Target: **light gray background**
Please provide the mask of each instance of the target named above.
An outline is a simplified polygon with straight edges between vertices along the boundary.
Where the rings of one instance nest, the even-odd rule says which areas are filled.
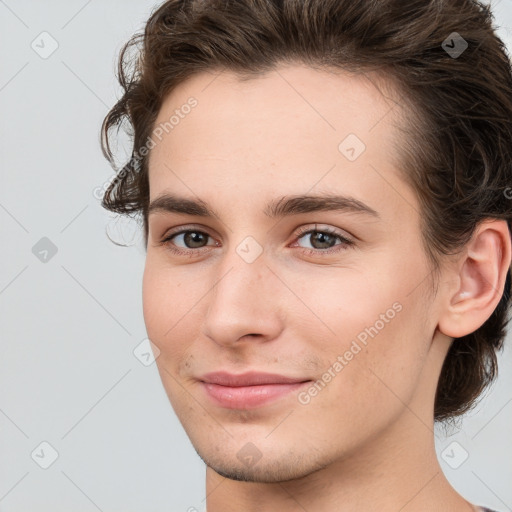
[[[117,55],[124,42],[142,26],[157,3],[147,0],[74,0],[70,1],[0,0],[0,228],[2,241],[0,279],[0,512],[116,511],[151,512],[201,510],[204,503],[204,466],[189,442],[166,397],[155,364],[145,366],[132,352],[146,337],[142,313],[141,284],[145,254],[138,234],[129,248],[115,246],[106,235],[125,242],[136,233],[133,222],[119,222],[101,207],[93,191],[111,179],[113,172],[99,150],[99,128],[104,117],[121,93],[114,76]],[[480,406],[463,420],[460,430],[436,428],[436,445],[443,470],[456,489],[471,502],[512,512],[512,354],[510,336],[500,363],[500,377]],[[512,0],[493,1],[500,35],[512,49]],[[44,247],[35,246],[45,236],[57,247],[56,255],[44,254]],[[46,470],[40,465],[51,462],[51,449],[41,443],[49,443],[59,456]],[[39,53],[50,50],[53,39],[59,44],[57,50],[45,59]],[[453,469],[464,457],[463,449],[470,455],[457,469]]]

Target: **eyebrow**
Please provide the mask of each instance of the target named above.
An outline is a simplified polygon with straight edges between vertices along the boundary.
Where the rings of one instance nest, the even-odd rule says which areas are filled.
[[[285,196],[273,200],[267,204],[263,214],[272,219],[307,213],[325,211],[340,211],[368,215],[373,217],[380,218],[379,213],[358,199],[340,195],[296,195],[292,196]],[[212,217],[221,218],[204,200],[195,200],[170,194],[163,194],[152,200],[148,207],[147,215],[159,212],[177,213],[203,217]]]

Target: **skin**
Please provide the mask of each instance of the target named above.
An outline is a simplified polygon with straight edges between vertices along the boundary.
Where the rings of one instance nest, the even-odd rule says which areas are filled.
[[[378,510],[382,512],[479,511],[450,486],[437,459],[434,442],[433,404],[439,373],[453,337],[472,332],[488,318],[500,299],[510,258],[510,242],[506,225],[502,220],[483,223],[468,246],[458,256],[443,262],[437,293],[433,294],[431,267],[422,243],[418,200],[402,178],[394,158],[393,142],[399,136],[393,124],[397,107],[365,77],[321,72],[297,64],[286,66],[244,83],[232,72],[198,74],[184,82],[166,97],[156,123],[164,122],[193,95],[199,104],[151,149],[149,164],[150,201],[167,192],[207,203],[219,216],[208,218],[162,211],[151,212],[143,286],[144,317],[149,337],[160,351],[156,363],[169,400],[196,450],[206,464],[207,512],[262,511],[333,511]],[[255,409],[226,409],[211,402],[198,379],[207,372],[223,370],[240,375],[250,369],[317,381],[351,346],[352,341],[398,302],[401,309],[331,380],[307,405],[299,402],[297,391]],[[304,194],[338,193],[358,199],[375,210],[379,216],[343,211],[312,212],[270,220],[262,211],[272,198]],[[339,143],[351,132],[363,141],[367,149],[352,163],[338,150]],[[343,246],[335,236],[322,246],[309,234],[297,236],[299,227],[320,231],[327,227],[354,241]],[[248,235],[255,239],[264,252],[250,264],[235,249]],[[162,244],[163,239],[179,227],[206,234],[193,246],[179,235]],[[245,464],[236,455],[248,442],[255,446],[261,457],[256,463]],[[170,246],[190,251],[193,255],[174,255]]]

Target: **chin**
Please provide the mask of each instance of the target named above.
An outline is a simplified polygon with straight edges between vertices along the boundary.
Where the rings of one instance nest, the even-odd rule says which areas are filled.
[[[276,455],[280,459],[271,461],[264,457],[251,467],[246,467],[237,459],[232,462],[225,460],[214,460],[204,456],[197,452],[200,457],[207,466],[218,474],[224,477],[232,480],[259,483],[274,483],[290,481],[299,479],[321,470],[324,466],[309,460],[296,456],[291,460],[283,460],[283,458]]]

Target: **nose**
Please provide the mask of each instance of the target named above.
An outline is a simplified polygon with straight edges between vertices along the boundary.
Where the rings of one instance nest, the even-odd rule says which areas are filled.
[[[283,309],[285,288],[281,282],[267,265],[263,255],[251,263],[244,261],[238,254],[234,253],[223,262],[222,271],[217,273],[210,292],[207,296],[208,305],[203,326],[203,334],[210,338],[219,345],[232,346],[243,341],[267,341],[277,337],[283,328],[284,313]]]

